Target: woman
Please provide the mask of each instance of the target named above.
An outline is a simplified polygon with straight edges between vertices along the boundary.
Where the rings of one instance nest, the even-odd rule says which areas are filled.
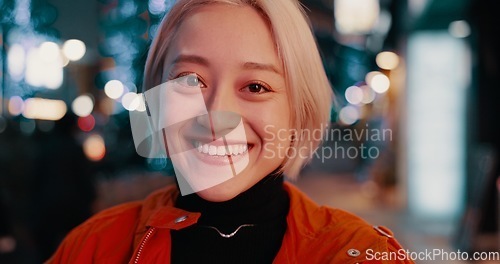
[[[48,263],[321,263],[384,263],[373,260],[378,254],[397,253],[401,248],[387,229],[370,226],[360,219],[342,211],[318,206],[290,184],[283,181],[283,175],[293,179],[320,143],[317,139],[303,137],[301,131],[318,130],[329,121],[332,94],[310,29],[297,0],[180,0],[173,7],[160,26],[147,59],[144,84],[147,115],[158,135],[146,149],[138,147],[139,154],[164,152],[172,158],[178,184],[156,192],[143,201],[125,204],[99,213],[71,232]]]

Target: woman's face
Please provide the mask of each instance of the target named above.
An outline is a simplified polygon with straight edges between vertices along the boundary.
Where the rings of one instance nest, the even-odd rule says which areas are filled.
[[[194,191],[203,198],[210,201],[226,201],[248,189],[282,164],[286,156],[286,152],[290,144],[290,109],[282,64],[278,57],[271,33],[264,19],[253,8],[220,4],[215,4],[197,9],[186,16],[179,27],[165,60],[164,80],[174,80],[181,77],[186,84],[198,84],[199,92],[188,95],[199,100],[176,97],[170,97],[171,103],[180,107],[171,109],[165,116],[175,119],[185,115],[184,121],[169,128],[166,136],[169,151],[174,163],[177,174],[181,173]],[[187,114],[190,110],[199,113]]]

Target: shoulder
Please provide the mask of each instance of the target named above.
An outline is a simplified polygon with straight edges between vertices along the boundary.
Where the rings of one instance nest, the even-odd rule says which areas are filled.
[[[113,258],[121,255],[125,260],[131,252],[136,235],[141,232],[141,227],[147,220],[152,213],[157,208],[172,202],[171,197],[173,197],[175,192],[175,187],[169,186],[153,193],[144,200],[131,202],[119,205],[102,211],[93,216],[80,225],[73,229],[65,238],[55,253],[46,263],[90,263],[96,259],[107,259],[108,252],[120,252],[120,254],[113,254]]]
[[[150,194],[148,197],[143,200],[130,202],[118,205],[104,210],[91,217],[82,224],[73,230],[71,233],[76,233],[90,228],[90,230],[98,229],[100,233],[109,229],[121,228],[128,227],[134,227],[139,222],[141,222],[141,218],[148,218],[150,214],[160,207],[173,203],[173,200],[177,192],[175,186],[168,186]]]
[[[376,261],[379,257],[381,253],[386,252],[404,253],[402,248],[396,240],[390,230],[384,227],[370,225],[362,219],[354,215],[343,210],[320,206],[315,203],[291,184],[285,184],[286,188],[290,196],[290,212],[287,220],[289,227],[289,237],[294,245],[290,246],[300,255],[307,256],[309,260],[312,258],[319,263],[386,263]],[[393,261],[389,263],[412,263],[410,262],[395,262]]]

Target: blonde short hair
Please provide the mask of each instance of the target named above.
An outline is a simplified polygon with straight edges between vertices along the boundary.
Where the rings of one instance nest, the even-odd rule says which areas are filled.
[[[143,86],[144,90],[160,85],[164,79],[164,62],[173,38],[183,19],[197,7],[213,4],[227,4],[251,6],[257,10],[268,23],[273,36],[278,53],[283,65],[291,113],[291,126],[297,133],[292,144],[297,153],[284,161],[282,169],[288,178],[295,179],[304,165],[309,161],[315,151],[321,143],[321,139],[303,136],[302,133],[311,135],[310,131],[325,130],[329,123],[331,107],[333,99],[333,93],[325,72],[309,22],[298,0],[178,0],[165,17],[158,28],[158,32],[152,43],[146,62]],[[297,154],[300,149],[301,156]]]

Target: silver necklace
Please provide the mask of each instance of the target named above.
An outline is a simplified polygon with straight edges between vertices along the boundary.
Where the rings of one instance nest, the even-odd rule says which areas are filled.
[[[242,225],[241,225],[234,231],[228,234],[223,233],[217,228],[213,226],[201,225],[203,227],[209,228],[214,230],[217,231],[220,236],[224,238],[230,238],[234,236],[241,228],[245,227],[249,227],[256,226],[253,224],[244,224]]]

